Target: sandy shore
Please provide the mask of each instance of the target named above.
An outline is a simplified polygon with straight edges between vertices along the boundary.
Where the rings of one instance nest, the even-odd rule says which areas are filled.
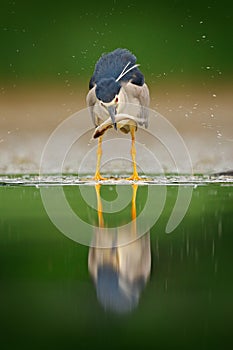
[[[69,117],[73,114],[86,108],[85,99],[87,88],[83,86],[79,89],[77,85],[68,86],[19,86],[15,88],[7,87],[1,89],[0,98],[0,173],[31,173],[38,172],[42,151],[51,133]],[[232,112],[233,108],[232,87],[225,85],[213,87],[203,86],[184,86],[177,89],[175,85],[164,85],[150,87],[151,97],[151,108],[161,114],[174,127],[184,140],[191,157],[194,172],[205,173],[229,170],[233,168],[232,156],[233,134],[233,123]],[[69,148],[63,169],[68,172],[76,172],[84,156],[93,146],[93,152],[90,152],[90,160],[83,165],[83,171],[90,172],[94,171],[96,142],[90,145],[89,143],[91,131]],[[174,163],[163,151],[164,145],[159,145],[157,140],[151,149],[161,163],[151,167],[147,163],[146,168],[153,173],[162,169],[167,172],[175,171]],[[76,126],[87,130],[93,128],[90,119],[85,111],[80,123]],[[50,172],[56,172],[56,154],[60,150],[56,150],[50,165]],[[139,164],[147,158],[145,150],[141,152],[139,146],[138,158]],[[142,130],[142,134],[138,133],[137,141],[142,143],[145,136]],[[115,160],[114,169],[121,171],[120,161]],[[179,159],[181,155],[176,150],[174,145],[174,157]],[[64,139],[69,140],[69,132],[64,133]],[[106,165],[106,171],[111,170],[111,164]],[[148,129],[156,134],[159,130]],[[128,150],[122,147],[123,154]],[[181,171],[186,171],[186,164]],[[149,164],[152,162],[148,159]]]

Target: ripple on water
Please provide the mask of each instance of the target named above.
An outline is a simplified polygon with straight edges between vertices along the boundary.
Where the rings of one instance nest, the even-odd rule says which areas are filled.
[[[135,183],[139,185],[186,185],[198,186],[210,184],[220,184],[229,186],[233,186],[233,175],[227,173],[225,174],[201,175],[156,175],[148,177],[143,177],[138,181],[127,180],[127,176],[115,177],[110,177],[106,180],[97,182],[93,179],[91,175],[83,177],[79,177],[76,175],[45,175],[41,176],[35,175],[4,175],[0,176],[0,186],[33,186],[37,187],[44,186],[59,186],[94,185],[97,183],[100,183],[104,185],[129,185]]]

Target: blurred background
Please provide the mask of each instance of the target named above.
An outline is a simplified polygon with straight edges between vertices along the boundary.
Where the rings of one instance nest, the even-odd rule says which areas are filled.
[[[135,1],[51,1],[0,0],[0,174],[37,174],[42,151],[50,135],[60,123],[76,112],[86,107],[85,97],[88,91],[88,84],[96,62],[102,53],[111,51],[118,47],[127,48],[137,56],[151,93],[151,106],[173,124],[185,141],[192,159],[194,172],[204,174],[232,170],[233,92],[232,2],[224,0],[183,1],[179,0]],[[151,258],[150,278],[141,295],[137,308],[122,317],[107,312],[98,301],[96,289],[88,271],[88,259],[89,249],[67,238],[51,223],[41,200],[40,189],[32,181],[31,186],[17,186],[13,176],[4,176],[12,181],[8,187],[3,179],[0,188],[0,307],[1,343],[4,349],[102,348],[107,347],[149,348],[151,343],[161,348],[221,349],[227,341],[232,342],[233,289],[232,276],[232,250],[233,202],[232,179],[225,183],[200,184],[193,187],[192,201],[184,220],[171,235],[165,235],[165,228],[177,198],[178,185],[167,186],[166,206],[161,216],[150,232]],[[97,212],[83,202],[79,186],[64,186],[65,195],[75,213],[88,222],[94,217],[97,222]],[[77,152],[71,152],[66,159],[66,173],[77,173]],[[102,195],[110,207],[116,196],[116,187],[105,185]],[[154,151],[165,172],[173,171],[159,147]],[[140,186],[137,196],[137,208],[139,213],[146,198],[146,186]],[[129,222],[124,211],[118,216],[112,216],[112,221]],[[81,143],[83,154],[87,150],[90,134]],[[54,174],[56,160],[54,155],[50,170]],[[159,198],[157,193],[153,196],[155,209]],[[90,118],[86,116],[87,129],[91,124]],[[70,218],[61,213],[63,220],[68,222]],[[92,164],[91,174],[95,167],[95,153]],[[151,186],[159,193],[160,186]],[[47,186],[47,191],[53,190],[55,186]],[[138,130],[137,141],[141,137]],[[129,206],[126,212],[131,213]]]
[[[233,27],[232,14],[232,5],[231,1],[205,0],[200,3],[175,0],[148,2],[134,1],[130,2],[113,0],[97,2],[91,1],[80,4],[75,1],[58,2],[52,1],[33,2],[32,1],[1,1],[0,22],[0,41],[1,45],[0,66],[0,144],[1,150],[0,173],[36,173],[43,147],[50,134],[60,122],[75,112],[86,107],[85,98],[88,91],[88,83],[97,60],[103,52],[109,52],[118,47],[129,48],[137,57],[151,92],[151,108],[156,110],[173,123],[184,139],[191,154],[195,173],[207,173],[232,169],[232,92],[233,57],[232,38]],[[76,170],[70,165],[66,171],[71,172]]]

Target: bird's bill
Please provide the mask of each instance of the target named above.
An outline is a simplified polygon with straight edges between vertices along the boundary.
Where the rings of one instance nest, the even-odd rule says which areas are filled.
[[[110,116],[115,129],[116,131],[117,129],[117,125],[115,120],[116,110],[115,106],[113,105],[107,107],[108,109],[108,111]]]

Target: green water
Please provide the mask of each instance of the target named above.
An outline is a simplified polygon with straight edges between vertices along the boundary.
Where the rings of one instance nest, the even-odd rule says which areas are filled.
[[[158,220],[147,235],[151,252],[151,262],[148,280],[140,291],[138,301],[128,312],[115,312],[106,307],[98,300],[95,283],[88,269],[88,257],[91,248],[70,240],[55,227],[48,217],[41,200],[40,189],[33,186],[0,186],[0,233],[0,257],[1,343],[4,349],[67,348],[121,348],[125,345],[129,348],[148,347],[152,344],[154,348],[197,348],[201,349],[218,348],[232,340],[233,308],[232,296],[233,292],[232,269],[233,258],[232,249],[233,244],[232,227],[233,187],[228,184],[208,184],[193,188],[191,204],[182,222],[171,234],[165,234],[165,228],[176,199],[178,186],[167,186],[166,203]],[[64,191],[67,199],[75,213],[87,222],[98,224],[97,210],[89,207],[81,197],[80,186],[65,186]],[[115,226],[130,221],[131,209],[131,201],[125,209],[120,211],[117,218],[114,214],[104,214],[103,218],[106,226]],[[137,192],[136,207],[138,216],[147,199],[148,186],[140,186]],[[114,185],[101,187],[102,200],[111,203],[117,196]],[[155,193],[163,186],[156,186]],[[93,187],[93,203],[96,200]],[[83,186],[81,190],[86,191],[88,187]],[[127,190],[131,191],[131,185]]]

